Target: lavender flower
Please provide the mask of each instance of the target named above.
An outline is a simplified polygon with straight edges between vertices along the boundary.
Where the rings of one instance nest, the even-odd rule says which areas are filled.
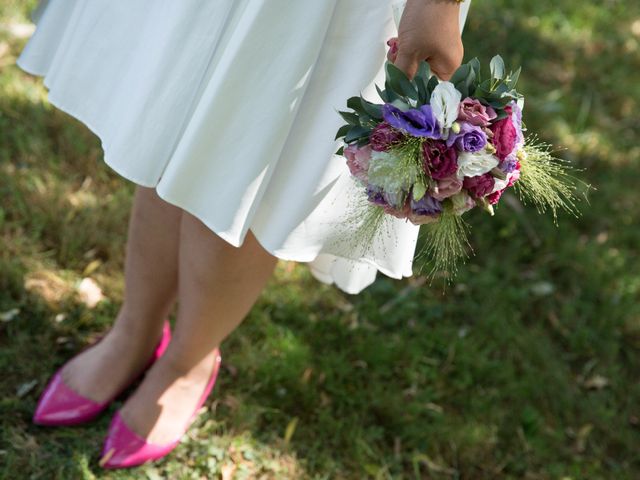
[[[461,151],[471,152],[475,152],[479,151],[485,147],[487,143],[487,135],[482,129],[467,122],[460,122],[460,130],[458,134],[450,133],[450,134],[447,140],[447,146],[450,147],[455,144],[456,148]]]
[[[405,131],[415,136],[436,139],[440,139],[440,129],[436,118],[430,105],[425,105],[417,109],[411,109],[405,112],[391,104],[385,104],[382,109],[383,118],[389,124],[394,127]]]
[[[411,211],[415,214],[421,216],[427,216],[436,215],[442,212],[443,210],[441,202],[432,197],[428,195],[425,195],[418,201],[411,199]]]

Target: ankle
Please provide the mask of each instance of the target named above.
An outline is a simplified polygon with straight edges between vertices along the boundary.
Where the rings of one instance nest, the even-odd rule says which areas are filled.
[[[193,352],[185,353],[189,350],[170,346],[163,358],[163,364],[178,377],[192,376],[203,377],[209,377],[215,361],[216,356],[212,350],[203,355],[198,355]]]
[[[156,345],[162,336],[163,332],[165,317],[160,320],[154,321],[147,321],[146,318],[140,317],[135,318],[131,317],[126,314],[120,313],[116,319],[110,331],[113,336],[118,338],[141,346],[151,344]]]

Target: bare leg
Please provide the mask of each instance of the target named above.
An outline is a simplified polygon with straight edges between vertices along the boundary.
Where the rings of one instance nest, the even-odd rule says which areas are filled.
[[[252,234],[248,233],[242,246],[238,248],[232,246],[213,233],[195,217],[185,212],[183,216],[180,241],[178,317],[176,330],[166,354],[153,366],[140,386],[124,405],[121,414],[131,429],[151,442],[164,443],[172,440],[177,436],[192,413],[212,371],[214,358],[212,352],[241,322],[255,302],[272,273],[277,260],[263,249]]]
[[[177,290],[178,258],[178,247],[182,210],[160,199],[154,189],[137,187],[129,225],[125,267],[125,298],[113,327],[99,343],[74,358],[63,370],[63,378],[68,385],[81,394],[96,401],[105,401],[120,390],[145,363],[151,355],[160,337],[163,323],[175,302]]]

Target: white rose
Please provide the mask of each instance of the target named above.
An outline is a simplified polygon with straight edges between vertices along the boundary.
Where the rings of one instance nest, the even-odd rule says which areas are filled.
[[[458,166],[457,175],[459,179],[466,177],[472,177],[482,175],[489,172],[499,164],[499,160],[496,156],[485,151],[481,151],[477,152],[462,152],[458,158]]]
[[[432,93],[430,100],[430,104],[433,112],[440,125],[441,129],[449,129],[457,119],[458,115],[459,106],[461,99],[461,94],[451,82],[443,81],[437,85]]]

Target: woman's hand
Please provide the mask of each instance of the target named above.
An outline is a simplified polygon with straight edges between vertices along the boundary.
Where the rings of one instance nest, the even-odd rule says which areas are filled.
[[[459,19],[460,5],[452,0],[408,0],[400,22],[395,65],[406,73],[411,79],[415,75],[422,60],[428,61],[431,69],[441,80],[448,80],[461,63],[464,51],[460,31]]]

